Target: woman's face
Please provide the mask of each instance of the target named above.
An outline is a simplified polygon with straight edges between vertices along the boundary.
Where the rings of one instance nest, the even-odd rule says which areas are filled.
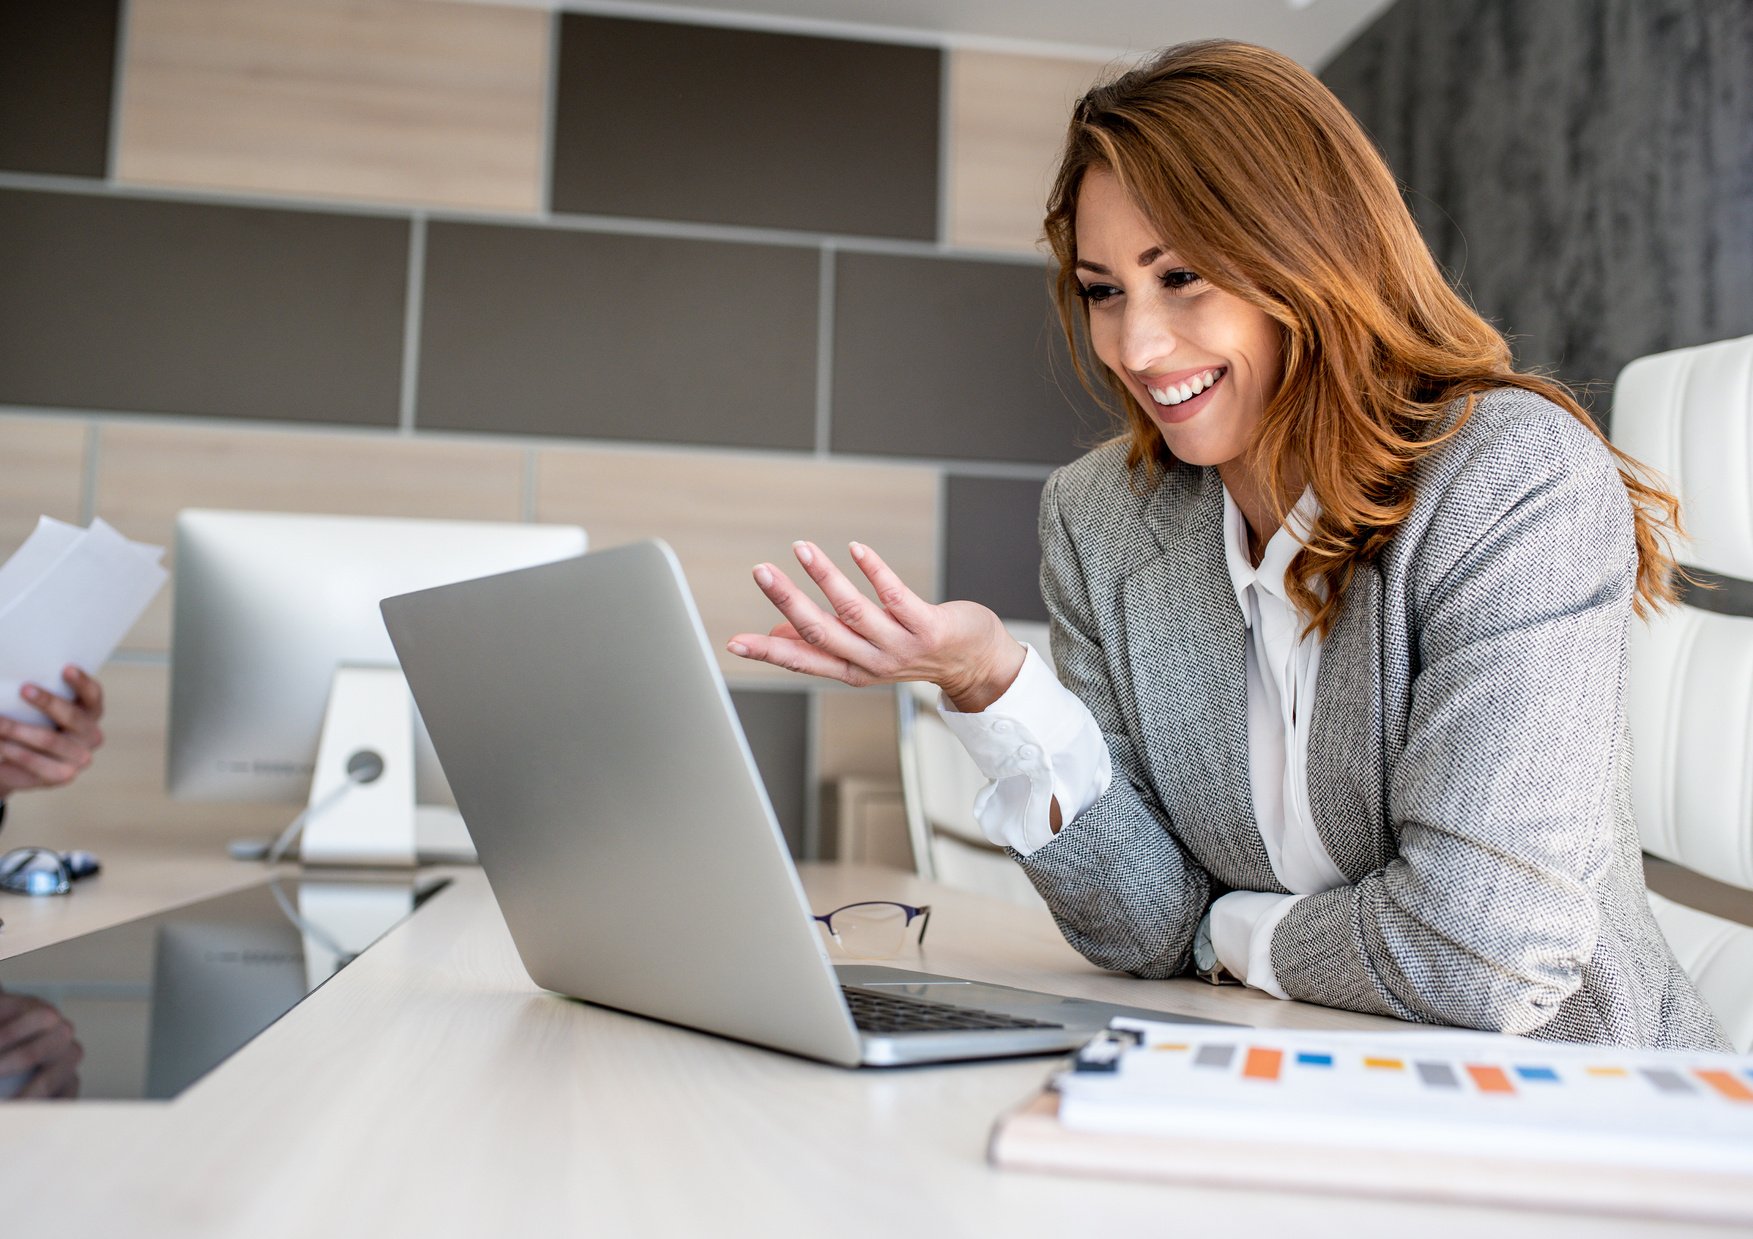
[[[1114,373],[1153,420],[1175,458],[1194,465],[1222,465],[1238,459],[1252,443],[1267,403],[1282,381],[1281,329],[1268,315],[1239,298],[1212,285],[1188,267],[1138,211],[1110,172],[1093,168],[1083,179],[1076,211],[1077,274],[1089,309],[1090,338],[1098,358]]]

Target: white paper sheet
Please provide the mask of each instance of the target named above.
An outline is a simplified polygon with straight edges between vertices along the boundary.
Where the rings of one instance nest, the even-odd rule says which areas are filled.
[[[29,539],[0,568],[0,715],[43,725],[50,721],[18,695],[24,683],[34,683],[65,698],[71,696],[61,672],[69,663],[95,675],[169,577],[161,563],[163,548],[130,541],[99,518],[86,530],[44,516]]]

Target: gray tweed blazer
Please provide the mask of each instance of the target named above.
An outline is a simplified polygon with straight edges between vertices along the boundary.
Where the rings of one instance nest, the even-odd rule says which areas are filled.
[[[1271,955],[1280,984],[1293,998],[1401,1019],[1629,1046],[1728,1048],[1721,1032],[1662,937],[1647,904],[1630,798],[1624,679],[1636,560],[1629,501],[1608,451],[1564,410],[1529,393],[1503,388],[1484,397],[1462,431],[1421,465],[1412,513],[1376,562],[1358,571],[1323,650],[1311,723],[1308,785],[1316,829],[1350,884],[1302,899],[1276,928]],[[1255,822],[1249,775],[1243,623],[1223,559],[1221,483],[1215,469],[1175,465],[1155,488],[1140,494],[1114,441],[1052,475],[1041,507],[1042,582],[1059,674],[1095,714],[1112,756],[1115,777],[1105,794],[1021,863],[1072,945],[1097,965],[1155,978],[1187,972],[1194,930],[1214,898],[1230,890],[1280,892]]]

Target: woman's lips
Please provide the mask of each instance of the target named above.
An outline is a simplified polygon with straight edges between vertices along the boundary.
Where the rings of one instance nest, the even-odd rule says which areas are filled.
[[[1160,404],[1150,393],[1148,385],[1146,394],[1148,406],[1158,422],[1169,425],[1181,423],[1197,415],[1209,401],[1213,391],[1227,378],[1227,368],[1219,368],[1213,381],[1201,391],[1187,399],[1172,405]]]

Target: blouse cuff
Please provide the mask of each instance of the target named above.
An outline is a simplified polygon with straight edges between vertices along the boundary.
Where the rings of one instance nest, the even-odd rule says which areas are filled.
[[[1025,856],[1053,840],[1050,807],[1057,799],[1063,823],[1067,824],[1105,792],[1112,777],[1111,759],[1095,719],[1080,699],[1063,686],[1033,647],[1025,645],[1025,663],[1010,688],[982,712],[962,714],[940,695],[938,713],[990,783],[975,798],[974,816],[989,841]]]
[[[1220,964],[1244,983],[1281,999],[1290,997],[1278,982],[1271,958],[1272,937],[1278,923],[1303,896],[1243,891],[1234,891],[1215,900],[1210,908],[1212,942]]]

